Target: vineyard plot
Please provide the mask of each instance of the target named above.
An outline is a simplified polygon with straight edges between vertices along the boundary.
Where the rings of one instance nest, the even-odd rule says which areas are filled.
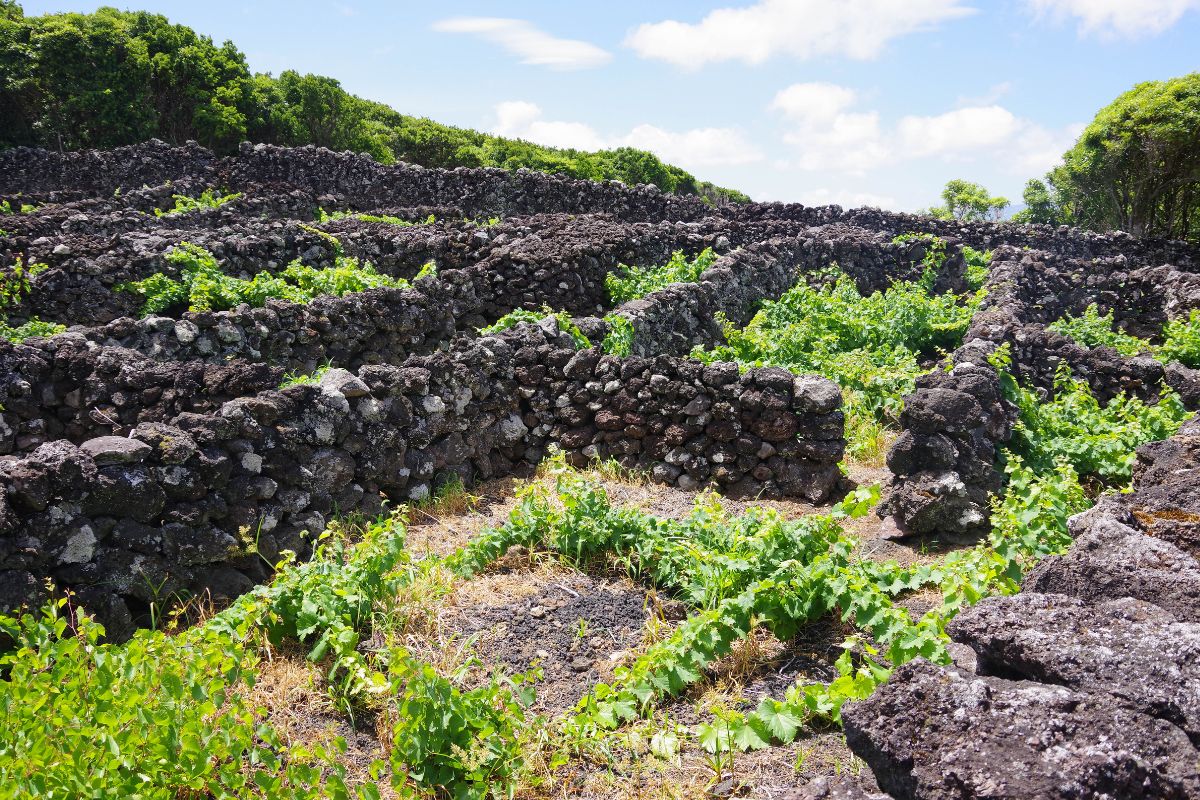
[[[0,608],[5,645],[0,658],[0,783],[26,797],[113,794],[293,797],[609,797],[819,794],[842,778],[898,798],[933,796],[940,763],[970,764],[954,775],[966,798],[1003,758],[1022,764],[1028,779],[1000,796],[1070,796],[1071,786],[1122,797],[1142,789],[1087,770],[1086,757],[1110,731],[1072,691],[1121,695],[1126,684],[1102,680],[1144,662],[1147,641],[1126,619],[1146,620],[1185,672],[1200,591],[1194,492],[1200,291],[1194,247],[1045,227],[956,223],[868,210],[753,204],[715,207],[648,189],[485,170],[420,170],[317,149],[247,148],[231,158],[154,144],[86,155],[17,150],[0,154],[0,326]],[[1195,797],[1194,686],[1155,671],[1155,702],[1128,709],[1129,749],[1106,754],[1160,796]],[[1063,650],[1029,645],[1033,667],[1011,663],[1000,631],[1022,643],[1054,641],[1100,659],[1086,675],[1062,667]],[[1012,612],[1063,605],[1066,594],[1095,628],[1120,632],[1122,646],[1101,652],[1060,614]],[[933,685],[946,718],[971,720],[971,753],[952,727],[924,726],[919,696]],[[1070,730],[1054,771],[1036,744],[1051,730]],[[1003,699],[1003,712],[981,713],[968,699],[983,690]],[[911,758],[896,736],[921,742]]]

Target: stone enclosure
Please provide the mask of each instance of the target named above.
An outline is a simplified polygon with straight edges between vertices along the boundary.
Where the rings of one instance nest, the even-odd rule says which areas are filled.
[[[688,491],[710,486],[741,497],[798,497],[820,505],[844,492],[842,391],[826,378],[690,360],[691,348],[723,340],[718,316],[743,325],[761,303],[836,261],[864,294],[921,274],[926,244],[892,242],[899,233],[926,232],[947,240],[936,289],[960,291],[965,286],[964,245],[993,251],[987,297],[946,368],[933,363],[905,404],[881,514],[896,534],[972,541],[986,531],[989,497],[1003,485],[996,458],[1016,419],[988,357],[1006,342],[1018,380],[1050,392],[1057,364],[1066,362],[1104,400],[1123,390],[1151,400],[1170,385],[1191,409],[1200,404],[1200,375],[1183,366],[1082,347],[1046,326],[1095,302],[1127,332],[1150,337],[1200,304],[1200,251],[1187,245],[1045,227],[956,223],[866,209],[769,204],[716,207],[649,188],[577,181],[537,173],[385,166],[350,153],[245,145],[236,157],[153,142],[112,151],[63,154],[19,149],[0,153],[0,197],[39,208],[0,218],[0,265],[45,264],[6,312],[13,326],[33,318],[70,326],[64,334],[0,346],[0,610],[10,610],[68,588],[120,639],[142,623],[151,604],[186,592],[233,598],[266,579],[284,549],[307,557],[313,539],[333,517],[426,498],[449,483],[527,474],[556,446],[576,465],[609,458]],[[1200,507],[1200,428],[1190,423],[1174,438],[1142,449],[1133,493],[1108,499],[1072,521],[1074,548],[1043,563],[1015,597],[988,599],[956,619],[949,633],[974,655],[953,669],[914,661],[874,696],[844,713],[848,741],[891,797],[1200,797]],[[138,319],[139,299],[119,285],[176,269],[164,256],[183,241],[205,247],[232,276],[277,273],[295,259],[319,268],[351,255],[410,285],[230,311],[164,313]],[[621,264],[646,267],[712,247],[719,258],[701,277],[613,308],[603,280]],[[152,210],[213,187],[242,196],[217,208],[160,217]],[[566,311],[587,345],[552,317],[487,334],[480,330],[516,309]],[[432,223],[405,226],[348,218],[318,224],[321,210],[367,212]],[[616,316],[633,325],[627,356],[600,347]],[[1084,765],[1067,778],[1047,752],[1049,731],[1069,764]],[[826,785],[809,796],[869,796],[852,785]],[[988,774],[998,752],[1012,760],[1012,776]],[[319,371],[319,378],[284,387],[285,378]],[[431,261],[437,274],[416,278]]]

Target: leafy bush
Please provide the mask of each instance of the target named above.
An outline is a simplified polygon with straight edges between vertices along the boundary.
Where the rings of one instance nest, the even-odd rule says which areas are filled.
[[[652,267],[633,267],[619,264],[618,271],[605,276],[605,285],[610,301],[616,304],[639,298],[673,283],[695,282],[705,270],[712,266],[717,257],[711,248],[707,248],[690,261],[682,250],[674,252],[666,264]]]
[[[604,317],[604,321],[609,324],[609,329],[601,343],[601,349],[606,353],[622,357],[631,355],[634,336],[634,327],[631,321],[617,314],[611,314]]]
[[[1136,448],[1148,442],[1164,439],[1174,434],[1190,415],[1175,392],[1166,389],[1156,404],[1149,404],[1123,393],[1102,405],[1092,393],[1086,381],[1072,377],[1070,368],[1064,362],[1056,371],[1053,396],[1047,400],[1036,392],[1019,386],[1007,373],[1002,374],[1006,396],[1018,407],[1019,417],[1010,449],[1022,457],[1039,474],[1051,473],[1065,460],[1079,475],[1118,485],[1128,480],[1136,458]],[[1001,369],[1006,368],[1007,352],[1002,350],[993,359]]]
[[[242,303],[261,308],[269,298],[303,304],[323,295],[337,296],[379,287],[407,288],[408,282],[378,273],[370,263],[360,263],[357,259],[338,254],[333,267],[318,269],[295,261],[277,275],[263,272],[248,280],[226,275],[210,252],[194,244],[181,243],[167,255],[167,260],[181,269],[177,280],[159,272],[142,280],[116,286],[117,290],[136,292],[143,297],[142,316],[184,307],[191,311],[215,311],[231,309]]]
[[[16,643],[14,649],[0,655],[0,717],[0,782],[6,796],[49,798],[110,797],[168,798],[198,796],[225,798],[257,797],[306,798],[346,796],[343,771],[324,749],[287,747],[247,700],[258,660],[235,635],[210,633],[186,638],[141,631],[124,646],[100,644],[103,628],[79,611],[64,616],[64,600],[35,616],[0,617],[0,629]]]
[[[30,204],[26,204],[22,203],[14,208],[10,200],[5,200],[0,203],[0,214],[14,214],[16,213],[27,214],[37,210],[38,206]]]
[[[795,372],[820,374],[840,384],[844,390],[849,452],[859,457],[879,448],[879,423],[890,424],[899,418],[903,396],[913,390],[916,377],[922,372],[921,360],[957,346],[983,296],[980,291],[961,299],[950,294],[932,295],[920,282],[902,282],[863,298],[851,278],[836,270],[833,284],[815,287],[801,281],[776,301],[768,301],[744,329],[725,325],[726,344],[709,350],[696,349],[692,355],[707,362],[734,361],[747,367],[782,366]]]
[[[547,318],[554,319],[558,330],[570,335],[577,349],[591,348],[591,342],[581,331],[567,312],[563,311],[555,311],[544,305],[541,311],[532,311],[525,309],[516,309],[500,318],[495,323],[479,329],[479,333],[483,335],[493,335],[525,323],[535,324]]]
[[[14,343],[19,343],[29,338],[36,337],[49,337],[66,331],[66,325],[43,321],[35,317],[18,326],[13,327],[4,321],[0,321],[0,337]]]
[[[1091,348],[1104,346],[1113,348],[1123,356],[1130,357],[1151,348],[1148,342],[1115,329],[1114,324],[1114,316],[1112,312],[1105,315],[1100,314],[1096,304],[1090,304],[1079,318],[1068,315],[1046,327],[1051,330],[1067,336],[1083,346]]]
[[[175,216],[205,209],[214,209],[243,197],[242,193],[235,193],[224,195],[218,195],[214,189],[205,189],[200,196],[195,198],[177,194],[173,195],[174,206],[168,210],[154,209],[154,215],[158,217]]]
[[[1163,343],[1158,349],[1158,357],[1165,362],[1177,361],[1191,368],[1200,368],[1200,309],[1193,309],[1186,320],[1178,319],[1169,321],[1164,328]]]
[[[992,250],[980,251],[964,244],[962,251],[966,266],[966,280],[968,287],[971,291],[977,291],[982,288],[988,277],[992,254]]]
[[[422,224],[435,224],[436,216],[431,214],[421,222],[414,222],[390,215],[377,215],[366,213],[346,211],[335,211],[330,213],[321,208],[318,211],[318,223],[324,223],[344,219],[352,219],[366,222],[381,223],[403,227],[407,227]]]
[[[48,265],[40,262],[26,262],[22,256],[18,256],[12,266],[5,268],[0,268],[0,313],[4,313],[18,306],[31,291],[31,278],[48,269]]]

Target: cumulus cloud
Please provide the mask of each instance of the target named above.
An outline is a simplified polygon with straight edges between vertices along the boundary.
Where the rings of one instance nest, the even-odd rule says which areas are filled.
[[[666,61],[689,70],[711,62],[737,60],[756,65],[781,54],[805,60],[830,54],[865,60],[877,56],[892,39],[974,13],[960,0],[759,0],[749,7],[715,9],[696,23],[673,20],[643,24],[631,31],[624,43],[642,57]]]
[[[851,89],[829,83],[800,83],[779,91],[769,107],[782,115],[788,124],[782,139],[794,148],[794,155],[782,165],[809,171],[831,171],[860,176],[872,168],[920,159],[939,159],[945,162],[966,161],[983,157],[1005,164],[1011,171],[1025,173],[1045,170],[1053,166],[1078,135],[1083,125],[1073,125],[1058,131],[1049,130],[996,104],[962,108],[935,115],[905,115],[892,126],[884,126],[877,112],[858,109],[858,94]]]
[[[710,166],[745,164],[761,160],[762,154],[735,128],[700,128],[681,131],[671,131],[647,124],[638,125],[623,135],[603,136],[586,123],[545,120],[541,109],[536,104],[524,101],[505,101],[495,106],[496,123],[491,132],[503,136],[522,139],[547,146],[588,150],[598,150],[626,146],[649,150],[664,160],[688,169]]]
[[[474,35],[499,45],[512,54],[519,57],[522,63],[558,70],[573,70],[597,67],[608,63],[612,57],[606,50],[585,41],[559,38],[544,32],[526,21],[517,19],[484,17],[455,17],[433,23],[433,30],[441,32]]]
[[[998,105],[981,107],[968,107],[933,116],[905,116],[898,123],[897,130],[899,141],[904,153],[912,157],[959,155],[992,148],[1012,139],[1021,123],[1013,113]]]
[[[1029,7],[1040,17],[1049,17],[1060,20],[1067,18],[1077,18],[1080,35],[1095,35],[1105,38],[1133,38],[1160,33],[1173,25],[1187,12],[1200,9],[1200,0],[1026,0]]]
[[[541,109],[535,104],[523,101],[506,101],[495,105],[496,124],[492,132],[501,136],[521,139],[552,147],[588,150],[602,149],[605,145],[604,139],[589,126],[584,123],[543,120]]]
[[[796,150],[794,166],[807,170],[830,169],[859,174],[888,160],[890,150],[881,131],[878,112],[857,112],[849,110],[857,101],[857,94],[851,89],[827,83],[814,82],[791,85],[777,93],[770,106],[792,122],[793,126],[782,138]]]

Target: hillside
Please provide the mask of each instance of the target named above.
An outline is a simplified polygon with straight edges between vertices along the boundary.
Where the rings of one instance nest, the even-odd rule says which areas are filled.
[[[16,2],[0,1],[0,129],[0,148],[23,145],[65,150],[135,144],[155,137],[177,145],[193,139],[221,154],[232,153],[241,141],[286,145],[314,145],[366,153],[385,164],[400,160],[435,168],[476,167],[525,168],[577,178],[652,184],[667,192],[700,196],[712,201],[747,201],[745,194],[709,184],[645,151],[627,147],[595,152],[552,148],[445,125],[349,94],[333,78],[288,70],[276,77],[250,71],[245,57],[231,41],[218,46],[210,38],[155,14],[103,8],[91,14],[65,13],[26,17]]]

